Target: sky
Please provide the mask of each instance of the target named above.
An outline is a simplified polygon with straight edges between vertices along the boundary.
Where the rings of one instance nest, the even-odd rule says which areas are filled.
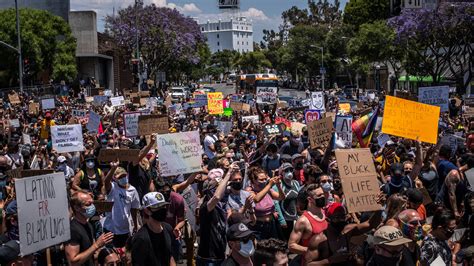
[[[252,20],[254,31],[254,41],[258,42],[262,40],[263,33],[263,29],[272,29],[277,30],[282,21],[281,16],[282,12],[294,6],[301,8],[307,8],[307,0],[240,0],[241,5],[240,14]],[[171,8],[175,8],[185,15],[195,18],[200,22],[205,22],[208,20],[216,20],[220,17],[224,17],[228,15],[221,12],[217,6],[217,0],[143,0],[145,4],[153,3],[159,6],[166,6]],[[104,19],[106,15],[112,15],[115,6],[116,11],[129,5],[134,4],[135,0],[71,0],[71,10],[93,10],[97,13],[98,21],[98,30],[103,32],[104,26]],[[342,10],[348,0],[340,0]]]

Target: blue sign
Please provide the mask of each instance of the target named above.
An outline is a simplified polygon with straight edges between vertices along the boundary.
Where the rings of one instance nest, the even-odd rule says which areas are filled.
[[[199,94],[195,95],[195,103],[193,104],[193,108],[197,108],[202,107],[207,105],[207,95],[205,94]]]

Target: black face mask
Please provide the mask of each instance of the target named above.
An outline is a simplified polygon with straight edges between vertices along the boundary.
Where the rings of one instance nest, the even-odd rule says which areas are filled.
[[[241,190],[243,186],[243,182],[234,181],[230,183],[230,187],[235,190]]]
[[[165,192],[161,192],[163,196],[164,197],[166,202],[169,202],[171,191],[167,191]]]
[[[302,169],[303,167],[303,162],[298,162],[297,164],[296,162],[295,169]]]
[[[347,224],[347,222],[345,221],[339,221],[337,222],[331,222],[331,224],[336,230],[340,232],[344,229]]]
[[[318,198],[314,199],[315,203],[315,204],[318,208],[322,208],[326,206],[326,198],[324,197],[320,197],[322,198]]]
[[[167,214],[167,208],[162,208],[162,209],[152,212],[151,217],[155,220],[161,222],[165,221]]]
[[[373,258],[375,263],[375,265],[394,266],[397,266],[400,260],[400,256],[396,257],[387,257],[376,254],[375,253]]]

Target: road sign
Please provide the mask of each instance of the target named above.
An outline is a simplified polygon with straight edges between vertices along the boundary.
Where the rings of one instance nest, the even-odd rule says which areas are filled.
[[[321,67],[320,70],[320,74],[326,74],[326,69],[323,67]]]

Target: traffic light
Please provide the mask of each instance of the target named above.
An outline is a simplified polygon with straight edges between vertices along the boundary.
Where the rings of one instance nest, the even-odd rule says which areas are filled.
[[[24,75],[29,75],[30,73],[30,63],[29,59],[25,59],[23,63],[24,63],[23,68]]]

